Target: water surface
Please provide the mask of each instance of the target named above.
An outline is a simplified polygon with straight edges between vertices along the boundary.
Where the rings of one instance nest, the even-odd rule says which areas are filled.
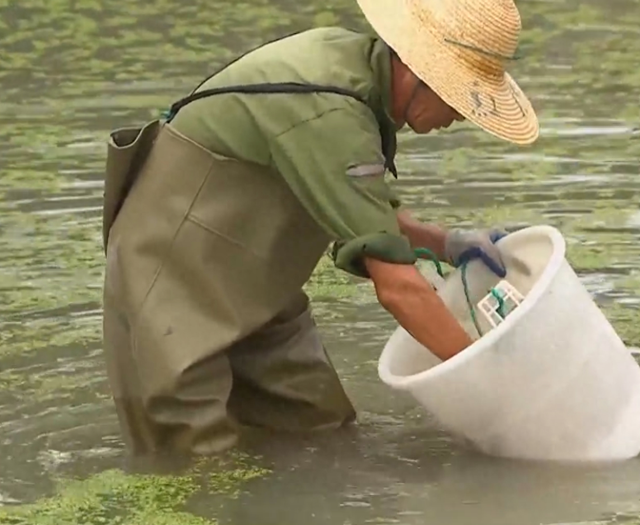
[[[637,460],[606,467],[562,467],[484,458],[460,447],[436,429],[411,400],[389,391],[376,377],[376,359],[394,324],[376,303],[371,286],[323,267],[310,287],[320,327],[361,418],[355,430],[309,439],[268,440],[252,435],[245,446],[251,458],[224,468],[221,464],[203,465],[197,477],[158,478],[123,474],[138,469],[125,456],[107,386],[101,352],[101,286],[103,271],[100,214],[105,143],[109,130],[153,118],[230,57],[263,41],[312,26],[339,24],[354,28],[363,26],[354,2],[339,0],[301,4],[285,0],[252,0],[245,3],[163,0],[125,5],[114,0],[0,0],[0,477],[0,523],[28,524],[141,523],[188,525],[199,523],[266,524],[447,523],[458,525],[532,525],[609,521],[637,523],[640,512],[640,464]],[[638,307],[640,247],[640,184],[638,177],[640,101],[640,0],[540,1],[520,2],[524,23],[522,58],[511,70],[534,101],[541,120],[541,138],[534,147],[516,148],[485,135],[468,124],[423,137],[401,133],[398,188],[406,204],[424,219],[461,227],[546,223],[558,227],[567,238],[570,263],[628,344],[640,346]],[[83,481],[77,485],[58,485],[71,476]]]

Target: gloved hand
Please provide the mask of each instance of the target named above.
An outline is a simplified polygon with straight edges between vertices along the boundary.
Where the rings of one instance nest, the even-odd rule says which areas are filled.
[[[494,273],[499,277],[503,278],[506,274],[506,270],[503,263],[498,248],[493,244],[501,238],[507,235],[507,232],[496,229],[490,230],[479,230],[475,231],[453,230],[447,232],[445,239],[445,255],[447,262],[455,267],[459,266],[465,262],[473,259],[480,258],[485,265]]]

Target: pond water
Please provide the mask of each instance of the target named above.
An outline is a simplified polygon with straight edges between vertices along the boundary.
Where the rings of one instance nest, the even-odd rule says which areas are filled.
[[[299,4],[289,0],[197,1],[157,0],[125,4],[111,0],[0,0],[0,524],[196,524],[269,525],[384,523],[392,524],[521,525],[610,522],[640,523],[640,459],[609,467],[565,467],[489,459],[460,448],[431,424],[411,400],[389,391],[376,377],[377,356],[395,324],[376,303],[371,285],[337,273],[323,263],[308,288],[325,341],[359,412],[359,426],[347,431],[310,438],[248,436],[243,455],[209,461],[168,478],[148,473],[150,466],[132,463],[124,453],[107,386],[101,352],[101,290],[103,267],[100,220],[105,141],[110,129],[154,117],[234,54],[280,35],[317,25],[363,26],[355,2],[344,0]],[[424,219],[461,227],[545,223],[558,227],[566,237],[570,262],[628,345],[640,345],[638,310],[640,283],[640,179],[640,105],[640,0],[529,0],[520,4],[523,21],[522,59],[511,70],[533,100],[541,119],[541,138],[534,147],[513,148],[465,124],[423,137],[401,133],[398,189],[406,204]]]

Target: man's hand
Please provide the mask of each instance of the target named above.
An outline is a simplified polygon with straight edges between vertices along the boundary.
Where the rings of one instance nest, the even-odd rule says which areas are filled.
[[[447,308],[439,296],[414,265],[391,264],[366,257],[365,264],[368,272],[374,284],[378,300],[383,307],[393,315],[400,325],[412,335],[415,339],[443,361],[454,356],[472,343],[471,339]]]
[[[485,230],[473,231],[451,230],[445,235],[445,261],[456,267],[472,259],[480,258],[485,265],[494,273],[501,278],[506,275],[506,270],[498,249],[494,243],[506,235],[506,232],[499,230]]]
[[[498,250],[494,243],[508,233],[500,230],[484,230],[474,231],[452,230],[448,231],[434,224],[427,224],[415,219],[408,211],[402,210],[397,213],[398,223],[403,234],[407,236],[414,248],[426,248],[432,251],[441,260],[456,267],[471,259],[480,258],[489,269],[500,277],[505,277],[506,271]]]

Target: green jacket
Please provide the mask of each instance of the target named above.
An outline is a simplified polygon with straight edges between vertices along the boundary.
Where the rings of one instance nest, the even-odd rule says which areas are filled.
[[[333,255],[337,266],[357,275],[367,276],[361,261],[362,254],[397,263],[414,263],[415,257],[408,241],[399,231],[396,214],[399,203],[385,180],[386,168],[394,160],[396,127],[390,115],[391,99],[391,69],[389,48],[378,38],[339,28],[319,28],[300,33],[265,45],[243,56],[204,82],[196,91],[233,86],[290,82],[336,87],[352,91],[367,104],[362,103],[350,97],[331,93],[262,94],[228,93],[195,100],[179,110],[170,122],[177,130],[210,151],[229,157],[271,168],[281,175],[308,212],[335,243]]]

